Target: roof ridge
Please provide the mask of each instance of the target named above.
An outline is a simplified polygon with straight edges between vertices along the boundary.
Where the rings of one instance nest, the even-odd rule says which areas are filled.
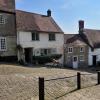
[[[26,13],[39,15],[42,16],[47,16],[45,15],[36,13],[27,11],[17,9],[14,11],[18,11]]]
[[[84,30],[91,30],[96,31],[100,31],[100,29],[92,29],[84,28]]]

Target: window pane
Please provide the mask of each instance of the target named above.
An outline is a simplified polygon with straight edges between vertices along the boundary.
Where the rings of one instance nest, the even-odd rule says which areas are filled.
[[[84,47],[80,47],[80,52],[84,52]]]
[[[0,38],[0,49],[1,51],[5,51],[6,49],[6,39],[4,38]]]
[[[32,40],[35,40],[35,33],[32,33]]]
[[[73,52],[73,48],[71,47],[69,47],[68,50],[69,53],[72,53]]]
[[[39,33],[36,33],[36,40],[39,40]]]
[[[47,55],[48,54],[48,50],[46,49],[44,49],[44,54]]]
[[[49,40],[55,40],[55,34],[52,33],[52,35],[50,32],[49,36]]]
[[[51,40],[51,34],[49,34],[49,40]]]
[[[39,40],[39,33],[32,33],[32,40]]]
[[[5,23],[5,19],[3,15],[0,15],[0,24],[4,24]]]

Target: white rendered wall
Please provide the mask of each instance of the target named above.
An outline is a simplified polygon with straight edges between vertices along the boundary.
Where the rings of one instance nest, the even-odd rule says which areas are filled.
[[[88,62],[89,65],[93,65],[93,61],[92,63],[93,59],[92,56],[95,55],[97,56],[97,60],[95,61],[100,61],[100,48],[94,49],[94,52],[93,50],[92,52],[90,47],[89,49]]]
[[[31,32],[18,32],[17,35],[17,43],[19,44],[24,48],[26,48],[31,47],[35,49],[46,48],[56,48],[58,54],[63,54],[63,49],[64,51],[63,47],[64,43],[64,34],[58,34],[60,33],[56,34],[56,41],[49,41],[49,38],[48,33],[39,33],[39,39],[41,40],[37,41],[32,41]],[[63,62],[63,57],[62,60],[61,62]]]

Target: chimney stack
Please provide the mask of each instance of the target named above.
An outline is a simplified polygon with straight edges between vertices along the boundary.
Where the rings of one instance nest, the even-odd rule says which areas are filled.
[[[79,33],[82,33],[84,28],[84,20],[79,20]]]
[[[52,10],[48,9],[47,14],[48,17],[52,16],[51,15],[51,11]]]

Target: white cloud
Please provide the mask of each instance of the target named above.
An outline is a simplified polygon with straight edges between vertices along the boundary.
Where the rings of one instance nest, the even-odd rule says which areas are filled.
[[[89,3],[85,0],[64,0],[64,2],[62,6],[61,7],[62,9],[66,9],[73,8],[80,6],[84,6],[88,4]]]

